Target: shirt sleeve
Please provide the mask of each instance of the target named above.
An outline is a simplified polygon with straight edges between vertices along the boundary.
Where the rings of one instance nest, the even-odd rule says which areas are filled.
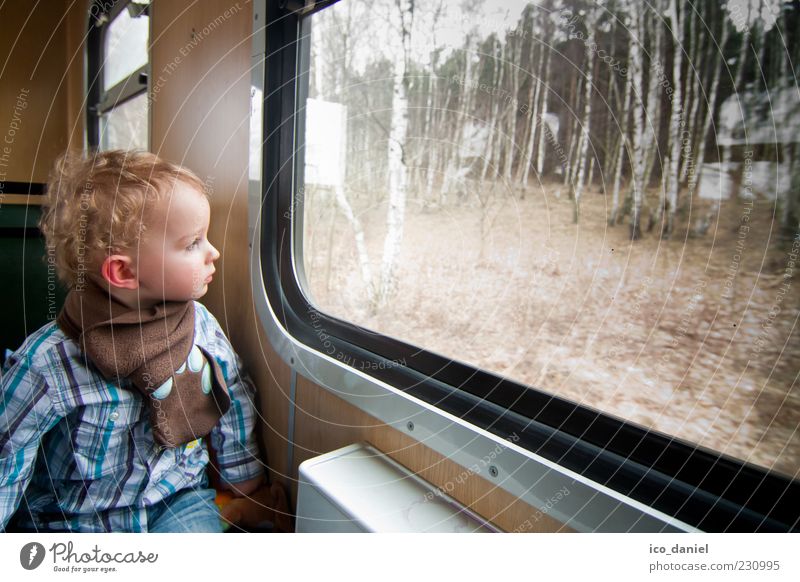
[[[50,389],[44,376],[32,366],[28,356],[24,355],[17,360],[7,362],[8,369],[4,371],[0,385],[0,531],[4,530],[9,520],[16,510],[31,479],[41,438],[64,416],[54,403],[54,391]]]
[[[216,454],[217,468],[222,479],[228,483],[237,483],[258,477],[264,473],[264,465],[259,456],[259,451],[254,432],[255,421],[254,386],[242,370],[241,361],[212,315],[203,309],[209,320],[209,332],[214,335],[211,352],[219,364],[227,384],[231,404],[229,409],[211,432],[211,444]]]

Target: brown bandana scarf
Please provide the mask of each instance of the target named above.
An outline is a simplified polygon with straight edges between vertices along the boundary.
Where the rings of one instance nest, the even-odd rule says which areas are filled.
[[[164,447],[175,447],[207,435],[231,405],[225,381],[216,359],[194,343],[195,322],[195,307],[193,302],[164,302],[146,310],[132,310],[114,299],[98,285],[90,280],[81,291],[71,290],[57,319],[58,326],[82,348],[85,354],[105,378],[120,384],[119,379],[129,378],[136,390],[143,395],[153,429],[155,441]]]

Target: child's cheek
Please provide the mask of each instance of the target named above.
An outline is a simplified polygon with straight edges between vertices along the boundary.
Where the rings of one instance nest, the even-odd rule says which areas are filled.
[[[191,270],[191,274],[192,290],[196,293],[202,293],[205,283],[203,276],[204,272],[201,268],[197,266],[193,266]]]

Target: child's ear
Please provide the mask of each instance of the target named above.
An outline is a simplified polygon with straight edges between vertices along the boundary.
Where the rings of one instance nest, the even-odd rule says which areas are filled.
[[[102,278],[115,287],[127,289],[137,289],[139,285],[133,266],[133,262],[130,257],[123,255],[116,254],[106,257],[101,267]]]

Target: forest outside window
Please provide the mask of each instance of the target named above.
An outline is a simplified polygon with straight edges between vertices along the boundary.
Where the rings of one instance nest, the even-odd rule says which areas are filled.
[[[149,109],[147,95],[147,78],[149,66],[149,0],[136,0],[112,4],[95,2],[90,12],[89,136],[90,145],[105,149],[136,149],[145,150],[149,148],[148,126]]]
[[[800,338],[797,269],[800,264],[800,105],[796,85],[800,22],[797,3],[751,0],[570,2],[555,0],[536,3],[484,0],[431,2],[344,0],[311,16],[308,99],[299,106],[306,125],[298,195],[303,199],[301,264],[307,298],[321,312],[662,433],[792,477],[800,470],[799,396]]]

